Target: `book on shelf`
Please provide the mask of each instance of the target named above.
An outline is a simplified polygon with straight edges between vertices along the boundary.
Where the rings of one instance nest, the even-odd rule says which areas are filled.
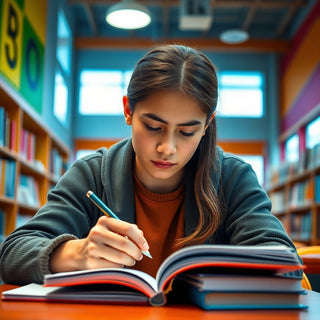
[[[36,139],[36,135],[32,132],[28,130],[23,128],[21,133],[20,150],[20,154],[22,158],[32,163],[33,162],[35,161],[35,151]]]
[[[5,107],[0,106],[0,146],[5,146],[6,144],[6,121],[7,117],[6,112],[4,108]]]
[[[290,190],[289,199],[289,203],[291,208],[298,208],[306,206],[311,205],[314,199],[314,185],[312,181],[313,180],[305,180],[307,181],[298,182],[294,184]]]
[[[311,239],[311,227],[312,215],[311,211],[309,211],[305,213],[292,213],[290,216],[290,237],[295,240],[298,241],[306,241]]]
[[[122,303],[148,303],[154,306],[164,306],[167,302],[168,292],[172,295],[178,294],[179,290],[175,291],[174,286],[175,281],[185,272],[205,270],[213,274],[243,275],[248,274],[271,276],[280,275],[292,271],[304,269],[293,248],[282,246],[243,246],[221,245],[196,245],[181,249],[169,256],[160,266],[155,279],[144,272],[127,268],[109,268],[68,272],[46,275],[44,281],[44,285],[32,284],[12,290],[4,292],[2,298],[8,300],[68,301],[87,302]]]
[[[17,198],[19,203],[22,204],[35,207],[39,207],[40,205],[39,190],[38,183],[34,177],[32,176],[27,175],[23,174],[20,174],[20,178],[19,183],[17,190]]]
[[[16,167],[16,163],[14,160],[5,158],[0,158],[1,159],[0,164],[1,164],[0,171],[1,171],[0,178],[1,178],[0,185],[0,190],[3,195],[10,198],[14,198],[15,194],[15,185]]]
[[[13,151],[17,150],[16,149],[17,125],[17,124],[15,120],[9,118],[9,116],[4,107],[0,106],[0,146],[5,147]]]
[[[0,207],[0,243],[4,240],[5,236],[5,213]]]
[[[314,198],[316,203],[320,203],[320,176],[318,173],[315,177],[315,183]]]

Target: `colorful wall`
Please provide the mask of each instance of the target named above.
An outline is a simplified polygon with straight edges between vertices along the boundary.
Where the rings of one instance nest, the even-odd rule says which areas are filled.
[[[320,114],[320,1],[316,1],[315,5],[296,34],[290,51],[287,55],[283,57],[281,68],[281,81],[280,92],[281,96],[280,113],[280,133],[283,141],[292,134],[298,132],[300,127],[304,126],[308,122]]]
[[[0,4],[0,73],[30,104],[40,115],[42,111],[43,84],[44,72],[44,55],[46,39],[47,5],[47,1],[23,0],[2,0]]]

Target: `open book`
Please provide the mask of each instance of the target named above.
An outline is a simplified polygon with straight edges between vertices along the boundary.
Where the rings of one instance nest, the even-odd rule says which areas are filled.
[[[140,302],[145,301],[154,306],[163,306],[166,302],[166,295],[171,289],[173,280],[179,275],[190,270],[210,270],[210,273],[237,274],[279,275],[303,268],[294,250],[284,246],[242,246],[220,245],[197,245],[181,249],[171,255],[160,265],[155,279],[144,272],[125,268],[111,268],[58,273],[45,276],[43,290],[47,290],[42,296],[39,291],[37,300],[58,300],[109,302],[118,302],[135,303],[130,296],[141,296]],[[21,293],[7,291],[3,293],[3,299],[32,299],[32,294],[28,295],[26,291]],[[119,294],[119,288],[125,289],[126,294]],[[106,292],[108,284],[114,293]],[[90,290],[96,297],[90,297]],[[77,289],[80,294],[77,300]],[[132,289],[137,290],[132,295]]]

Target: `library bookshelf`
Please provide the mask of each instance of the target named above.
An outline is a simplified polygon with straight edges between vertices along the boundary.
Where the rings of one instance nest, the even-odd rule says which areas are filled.
[[[271,199],[272,203],[272,213],[279,218],[292,240],[296,243],[307,245],[320,245],[320,163],[312,161],[307,163],[305,166],[285,164],[278,170],[272,174],[270,186],[266,188]]]
[[[62,142],[48,129],[35,111],[10,87],[0,77],[0,220],[0,241],[17,227],[30,218],[46,201],[48,191],[54,186],[59,178],[65,170],[65,167],[69,160],[70,152],[69,148]]]

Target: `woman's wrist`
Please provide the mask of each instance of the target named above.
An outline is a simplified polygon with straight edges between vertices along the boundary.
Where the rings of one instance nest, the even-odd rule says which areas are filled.
[[[60,244],[59,246],[54,249],[50,256],[49,261],[49,267],[51,272],[54,273],[71,271],[82,270],[81,266],[82,256],[83,255],[79,254],[81,246],[82,239],[77,239],[73,240],[69,240]]]

